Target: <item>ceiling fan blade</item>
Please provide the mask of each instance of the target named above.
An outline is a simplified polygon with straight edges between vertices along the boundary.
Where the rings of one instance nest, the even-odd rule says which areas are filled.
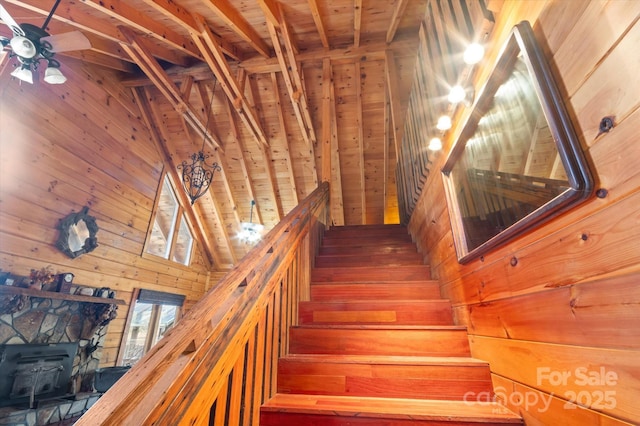
[[[91,49],[91,44],[88,38],[80,31],[73,31],[66,33],[44,37],[39,40],[42,42],[48,42],[52,47],[50,50],[55,53],[69,51]]]
[[[11,16],[5,8],[0,3],[0,18],[12,31],[15,35],[20,36],[24,36],[25,34],[21,27],[19,25]]]

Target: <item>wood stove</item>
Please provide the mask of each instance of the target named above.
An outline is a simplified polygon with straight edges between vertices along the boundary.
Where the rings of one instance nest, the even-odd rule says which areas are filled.
[[[33,409],[39,401],[64,396],[68,394],[74,358],[78,349],[78,342],[73,343],[0,345],[0,406],[27,406]]]

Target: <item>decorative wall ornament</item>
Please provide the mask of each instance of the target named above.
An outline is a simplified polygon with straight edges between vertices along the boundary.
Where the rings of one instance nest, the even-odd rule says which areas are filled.
[[[64,253],[71,258],[75,258],[83,254],[93,251],[98,245],[96,234],[99,230],[94,217],[88,215],[88,207],[85,206],[79,213],[71,213],[60,221],[57,227],[60,231],[56,246]]]

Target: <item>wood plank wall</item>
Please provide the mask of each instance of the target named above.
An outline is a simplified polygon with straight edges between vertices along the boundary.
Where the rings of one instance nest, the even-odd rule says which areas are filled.
[[[434,276],[440,281],[442,294],[452,300],[457,323],[468,325],[473,356],[490,361],[497,397],[524,417],[527,425],[639,424],[640,418],[640,197],[640,57],[637,52],[640,41],[640,2],[619,0],[603,1],[504,1],[487,2],[497,20],[488,41],[488,55],[473,77],[476,89],[484,82],[511,27],[522,20],[530,20],[551,64],[596,179],[596,187],[608,190],[605,198],[592,197],[584,204],[466,265],[457,263],[441,177],[439,173],[456,134],[463,125],[469,109],[459,109],[454,118],[454,128],[446,135],[444,150],[432,159],[434,164],[410,219],[409,229],[430,262]],[[606,116],[616,117],[614,130],[598,136],[599,121]],[[588,374],[592,382],[582,380]]]
[[[167,261],[141,256],[158,186],[163,172],[161,157],[149,135],[129,91],[118,85],[115,76],[107,72],[86,69],[72,59],[65,58],[62,70],[69,80],[64,85],[52,86],[39,81],[34,85],[24,84],[9,78],[8,66],[0,76],[0,269],[22,276],[28,275],[31,269],[50,267],[53,272],[73,272],[75,284],[93,287],[111,287],[127,304],[119,307],[117,317],[109,326],[101,361],[102,366],[114,366],[134,288],[144,288],[186,295],[185,309],[202,297],[209,283],[209,263],[196,247],[192,267],[186,267]],[[74,259],[69,258],[55,248],[58,221],[70,213],[79,211],[83,206],[88,206],[100,229],[97,235],[99,245],[94,251]]]

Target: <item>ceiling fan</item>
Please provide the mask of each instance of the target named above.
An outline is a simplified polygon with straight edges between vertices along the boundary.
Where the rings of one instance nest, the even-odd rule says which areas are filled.
[[[51,35],[45,30],[61,0],[56,0],[42,27],[38,27],[28,23],[18,24],[0,3],[0,18],[13,32],[13,38],[0,37],[0,42],[3,48],[8,48],[11,52],[9,57],[17,57],[20,65],[10,74],[22,81],[33,84],[33,72],[37,71],[41,60],[47,61],[47,66],[44,76],[44,81],[50,84],[63,84],[67,79],[60,70],[60,64],[54,57],[55,53],[76,50],[89,49],[91,45],[87,37],[79,31],[74,31],[56,35]]]

